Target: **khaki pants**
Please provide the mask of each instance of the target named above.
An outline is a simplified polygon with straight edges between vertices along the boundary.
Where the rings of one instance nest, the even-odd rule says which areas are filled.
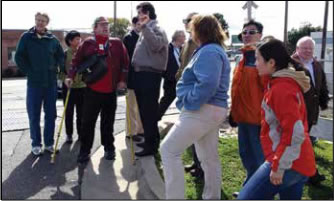
[[[128,89],[127,105],[126,110],[126,135],[129,136],[130,134],[135,135],[140,133],[144,133],[144,132],[141,120],[137,103],[136,96],[133,89]]]
[[[160,148],[164,172],[166,195],[166,199],[185,199],[185,191],[184,170],[181,157],[184,150],[193,144],[195,144],[197,154],[202,167],[204,171],[204,178],[205,182],[202,198],[205,199],[220,199],[221,195],[221,165],[218,153],[218,141],[219,125],[226,119],[227,109],[211,105],[205,104],[197,111],[192,111],[182,110],[180,116],[161,144],[161,148]]]

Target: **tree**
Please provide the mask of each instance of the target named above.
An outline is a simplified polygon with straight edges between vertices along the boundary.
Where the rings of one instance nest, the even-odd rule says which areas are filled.
[[[288,49],[291,54],[295,51],[296,47],[296,45],[299,39],[305,36],[310,36],[311,32],[315,32],[322,31],[322,29],[319,25],[318,27],[313,27],[311,23],[307,22],[306,22],[298,29],[292,28],[292,30],[288,32]]]
[[[224,20],[224,15],[219,13],[214,13],[213,15],[215,16],[220,23],[222,27],[222,28],[225,32],[227,36],[228,38],[229,36],[229,32],[228,30],[229,26],[225,19]]]
[[[110,33],[112,37],[117,37],[121,39],[123,39],[123,38],[127,32],[129,27],[131,24],[128,19],[124,18],[117,18],[116,21],[116,27],[114,24],[114,19],[112,18],[108,18],[108,20],[110,24]]]

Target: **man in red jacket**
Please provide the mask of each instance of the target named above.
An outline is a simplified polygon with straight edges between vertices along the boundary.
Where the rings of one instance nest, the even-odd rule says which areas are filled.
[[[105,60],[107,67],[107,72],[99,79],[96,82],[88,84],[84,97],[82,124],[82,135],[80,152],[78,158],[78,162],[81,163],[88,161],[94,138],[94,132],[97,119],[100,112],[101,112],[101,141],[104,148],[106,160],[115,160],[115,148],[113,144],[114,140],[113,133],[113,124],[114,124],[117,102],[116,89],[126,89],[126,82],[129,60],[126,48],[124,46],[121,40],[113,38],[109,38],[109,23],[105,17],[98,17],[93,24],[94,32],[94,36],[88,38],[81,44],[75,57],[72,61],[72,70],[64,83],[70,87],[72,83],[79,65],[83,63],[93,55],[106,55]]]

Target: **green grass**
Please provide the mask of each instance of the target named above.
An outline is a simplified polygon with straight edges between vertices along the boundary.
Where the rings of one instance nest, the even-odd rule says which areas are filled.
[[[240,159],[238,152],[238,143],[236,138],[227,138],[219,140],[219,153],[221,161],[222,167],[222,194],[221,198],[229,200],[234,199],[232,195],[233,192],[240,191],[243,181],[245,177],[245,172]],[[317,187],[305,185],[302,199],[311,200],[333,200],[333,178],[332,174],[333,170],[333,145],[329,144],[324,141],[319,141],[315,147],[315,151],[316,159],[320,173],[326,175],[326,181],[322,182],[321,186]],[[185,174],[186,184],[186,198],[188,199],[197,200],[202,199],[201,197],[203,186],[203,181],[198,180],[194,178],[188,173]],[[183,155],[183,159],[185,164],[190,164],[192,161],[192,157],[191,153],[188,149]]]
[[[222,189],[221,200],[231,200],[235,198],[231,195],[235,192],[240,191],[244,179],[246,175],[239,156],[237,139],[232,137],[233,138],[219,138],[219,145],[218,149],[222,167]],[[302,200],[333,200],[333,145],[325,141],[321,141],[319,140],[314,149],[318,168],[320,173],[326,176],[326,180],[318,187],[305,185]],[[187,199],[194,200],[198,200],[202,199],[202,193],[204,182],[191,176],[190,173],[185,173],[186,189],[185,195]],[[192,154],[189,148],[184,153],[182,157],[184,164],[192,164]],[[159,154],[155,156],[157,167],[163,179],[163,171],[161,168],[161,158]]]
[[[303,195],[302,199],[313,200],[333,200],[333,144],[330,144],[325,141],[319,141],[314,148],[317,165],[318,169],[320,173],[321,174],[325,175],[326,179],[326,180],[322,182],[320,186],[316,187],[307,185],[305,186]]]

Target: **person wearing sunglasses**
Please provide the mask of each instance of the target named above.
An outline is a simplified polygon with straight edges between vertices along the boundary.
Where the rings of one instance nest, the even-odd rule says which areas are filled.
[[[185,26],[185,30],[190,34],[190,36],[188,40],[182,49],[180,57],[180,61],[181,65],[176,74],[176,80],[178,81],[181,77],[185,68],[188,64],[194,52],[198,47],[198,46],[193,40],[190,29],[190,23],[192,20],[198,13],[193,12],[193,13],[188,14],[188,15],[183,21],[183,22]],[[196,153],[195,145],[192,145],[191,147],[193,159],[193,163],[187,165],[186,164],[184,168],[186,172],[190,172],[190,174],[194,177],[199,178],[203,178],[204,176],[204,172],[202,169]]]
[[[255,63],[255,55],[256,45],[262,38],[263,25],[261,23],[251,20],[243,25],[242,31],[239,35],[239,38],[244,44],[241,50],[243,56],[237,64],[233,75],[231,95],[232,101],[231,109],[229,119],[231,126],[238,126],[238,136],[239,152],[244,168],[246,169],[247,175],[243,185],[245,185],[253,174],[264,161],[264,157],[260,142],[261,118],[261,103],[263,96],[263,82],[257,71]],[[238,196],[237,191],[232,196]]]

